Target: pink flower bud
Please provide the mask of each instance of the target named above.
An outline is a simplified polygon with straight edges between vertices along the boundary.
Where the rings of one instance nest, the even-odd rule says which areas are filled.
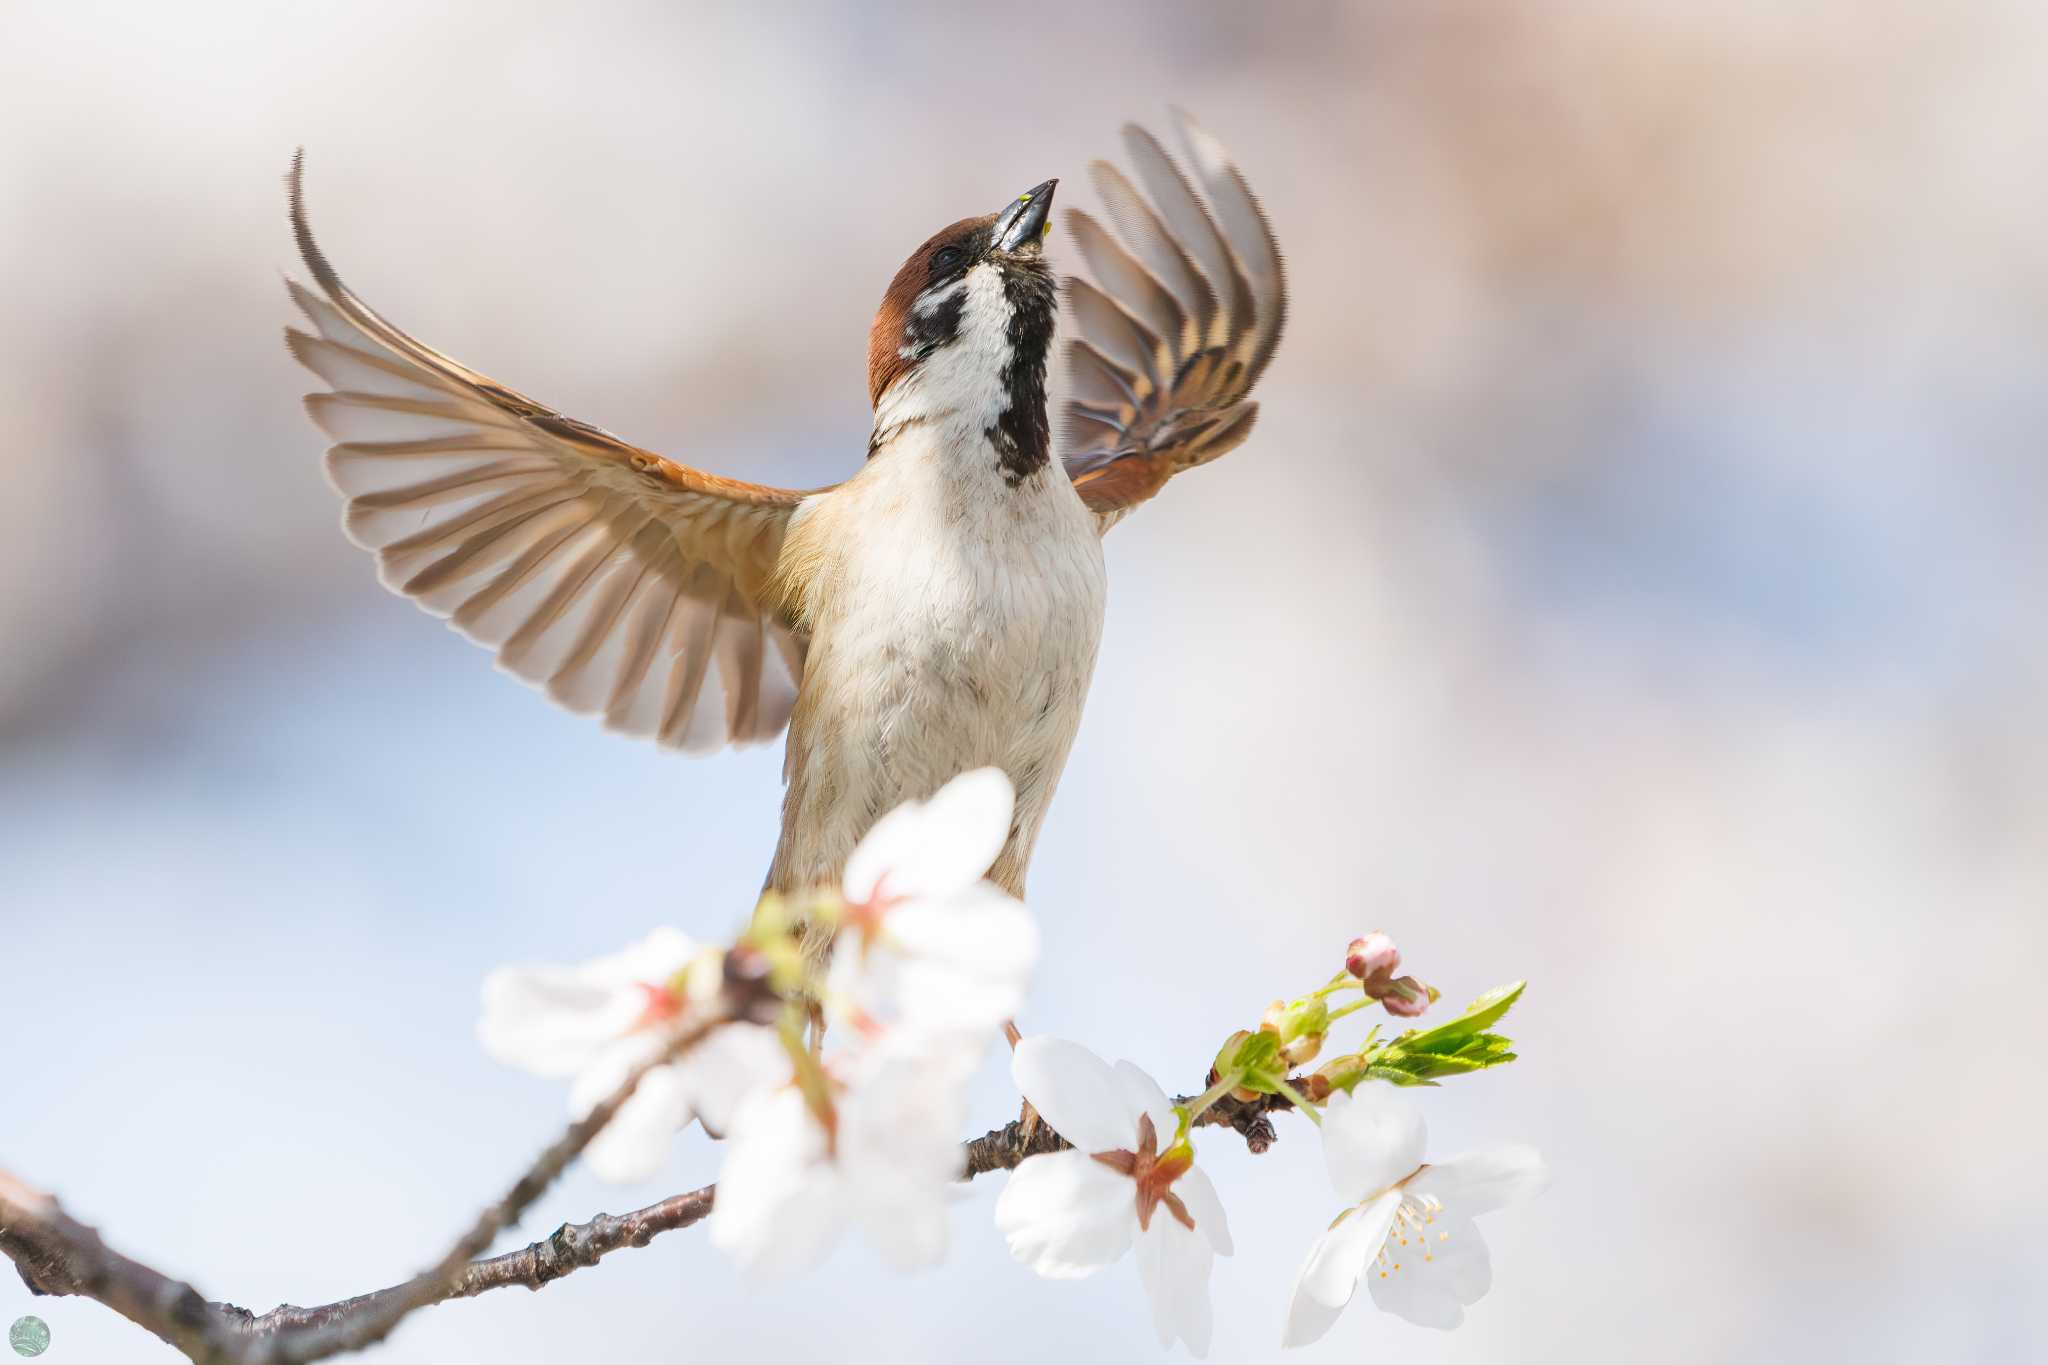
[[[1399,968],[1401,960],[1399,950],[1389,936],[1378,930],[1353,940],[1348,947],[1345,965],[1348,972],[1360,980],[1379,985],[1386,983]]]
[[[1435,994],[1412,976],[1405,976],[1389,983],[1381,1002],[1390,1015],[1405,1018],[1420,1017],[1427,1009]]]

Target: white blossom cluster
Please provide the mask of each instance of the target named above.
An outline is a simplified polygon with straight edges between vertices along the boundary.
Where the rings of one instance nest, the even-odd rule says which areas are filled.
[[[1039,943],[1026,907],[983,879],[1008,834],[1014,793],[1002,772],[984,768],[882,818],[851,857],[840,891],[831,964],[816,992],[825,1026],[821,1053],[789,1023],[724,1022],[674,1060],[651,1069],[584,1153],[595,1173],[614,1181],[646,1180],[657,1171],[675,1134],[694,1121],[725,1142],[710,1239],[748,1271],[766,1275],[810,1268],[854,1229],[890,1264],[907,1269],[936,1264],[947,1251],[950,1206],[964,1172],[965,1087],[991,1042],[1020,1011]],[[996,1205],[995,1221],[1015,1257],[1046,1278],[1086,1277],[1133,1252],[1160,1342],[1205,1355],[1212,1333],[1209,1282],[1215,1257],[1234,1251],[1221,1197],[1195,1161],[1191,1138],[1198,1107],[1223,1097],[1227,1081],[1194,1105],[1177,1105],[1146,1071],[1057,1038],[1028,1037],[1014,1043],[1011,1072],[1024,1099],[1072,1149],[1027,1158],[1014,1170]],[[1318,1339],[1364,1283],[1377,1306],[1428,1327],[1453,1328],[1490,1284],[1489,1257],[1472,1217],[1532,1193],[1545,1179],[1540,1159],[1521,1147],[1427,1164],[1421,1115],[1402,1089],[1368,1079],[1330,1093],[1320,1115],[1325,1161],[1344,1208],[1313,1245],[1298,1274],[1283,1336],[1290,1347]],[[569,1110],[580,1119],[671,1044],[675,1022],[711,1005],[724,985],[725,950],[663,928],[626,951],[569,968],[501,968],[485,982],[479,1038],[496,1060],[570,1082]]]

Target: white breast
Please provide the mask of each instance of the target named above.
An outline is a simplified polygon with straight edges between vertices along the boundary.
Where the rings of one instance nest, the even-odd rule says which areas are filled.
[[[960,771],[989,764],[1005,769],[1018,790],[1016,826],[995,876],[1016,890],[1077,727],[1095,659],[1106,597],[1103,564],[1096,525],[1056,462],[1010,487],[987,440],[983,413],[959,407],[928,419],[906,410],[906,422],[853,480],[805,505],[789,535],[812,555],[810,603],[812,638],[789,742],[783,837],[769,885],[785,890],[835,880],[853,845],[879,815],[906,799],[926,797]]]

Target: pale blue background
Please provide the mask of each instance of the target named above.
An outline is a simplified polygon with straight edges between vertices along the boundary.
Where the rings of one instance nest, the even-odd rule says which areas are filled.
[[[417,1269],[559,1124],[558,1090],[488,1064],[471,1041],[476,983],[493,964],[605,952],[664,920],[717,935],[746,912],[774,838],[779,753],[670,759],[554,711],[460,640],[383,593],[342,536],[279,334],[290,253],[277,177],[306,142],[314,220],[351,283],[422,337],[566,410],[718,472],[796,485],[831,481],[861,457],[866,316],[904,251],[935,227],[1057,173],[1074,204],[1121,120],[1188,103],[1232,146],[1273,212],[1299,291],[1256,439],[1114,532],[1109,630],[1087,719],[1032,877],[1046,955],[1027,1019],[1191,1086],[1221,1036],[1326,973],[1351,934],[1382,925],[1456,998],[1527,973],[1516,1067],[1426,1097],[1439,1148],[1531,1140],[1557,1167],[1551,1195],[1488,1220],[1498,1287],[1453,1336],[1356,1311],[1308,1360],[2019,1361],[2041,1350],[2043,1074],[2034,1037],[2048,859],[2043,617],[2048,244],[2039,199],[2048,21],[2034,5],[1610,6],[939,5],[719,13],[678,6],[11,6],[0,51],[0,242],[11,325],[0,336],[0,947],[9,985],[0,1052],[0,1165],[54,1190],[122,1247],[253,1309],[368,1291]],[[383,1351],[389,1361],[1152,1359],[1134,1267],[1052,1285],[1012,1264],[989,1224],[995,1179],[962,1198],[950,1263],[902,1281],[853,1246],[803,1281],[749,1289],[691,1232],[531,1295],[506,1292],[420,1314]],[[1310,1135],[1291,1125],[1268,1157],[1207,1143],[1240,1248],[1215,1274],[1218,1361],[1270,1359],[1296,1261],[1336,1208]],[[33,1300],[5,1275],[0,1320],[41,1313],[58,1363],[164,1360],[167,1351],[91,1303]],[[709,1180],[716,1154],[693,1137],[644,1189],[565,1180],[515,1239]],[[975,1107],[993,1125],[1015,1102],[992,1065]]]

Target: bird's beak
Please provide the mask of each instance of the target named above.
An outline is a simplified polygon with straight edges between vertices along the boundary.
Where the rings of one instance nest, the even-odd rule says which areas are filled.
[[[1005,252],[1038,251],[1049,228],[1050,211],[1058,179],[1050,179],[1014,199],[998,214],[993,230],[996,248]]]

